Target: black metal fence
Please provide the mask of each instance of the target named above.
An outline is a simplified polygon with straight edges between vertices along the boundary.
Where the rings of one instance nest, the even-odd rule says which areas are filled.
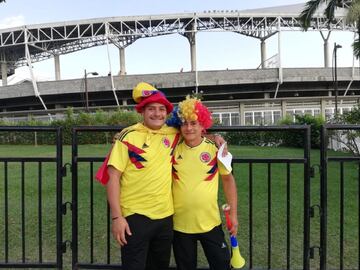
[[[354,137],[354,141],[358,139],[360,134],[360,125],[326,125],[322,126],[321,139],[321,193],[320,191],[321,202],[320,251],[320,269],[360,269],[360,156],[350,156],[340,152],[336,155],[333,153],[329,156],[328,151],[329,140],[333,135],[342,136],[343,131],[350,132],[357,132]]]
[[[247,261],[245,269],[360,269],[360,218],[359,209],[360,171],[359,158],[338,155],[328,156],[328,140],[332,130],[347,129],[360,130],[360,126],[340,126],[328,125],[323,127],[321,136],[322,142],[319,159],[310,161],[310,126],[262,127],[219,127],[212,130],[218,132],[257,133],[276,133],[289,132],[301,135],[304,147],[282,151],[274,147],[263,147],[259,146],[234,148],[233,168],[238,187],[240,228],[238,238],[242,255]],[[50,153],[40,147],[25,147],[23,152],[0,157],[0,213],[0,268],[121,269],[119,248],[111,236],[110,212],[106,199],[106,189],[94,180],[95,173],[109,150],[110,145],[81,145],[83,133],[100,134],[110,138],[122,128],[106,127],[73,127],[73,137],[71,150],[61,143],[61,129],[37,127],[0,127],[0,134],[14,132],[55,133],[54,150]],[[67,165],[71,165],[71,182],[62,183]],[[319,163],[321,178],[317,181],[312,163]],[[67,150],[64,155],[70,162],[63,167],[63,148]],[[64,260],[64,254],[70,255],[70,261]],[[200,261],[200,267],[206,267],[206,263]],[[4,146],[8,154],[11,146]],[[220,195],[220,204],[225,200]],[[71,235],[67,241],[64,235]],[[315,214],[318,207],[319,216]],[[338,164],[337,168],[331,164]]]
[[[234,127],[213,129],[213,131],[242,132],[296,132],[303,135],[304,147],[297,158],[293,156],[243,157],[233,159],[235,171],[247,171],[246,179],[237,179],[241,209],[239,209],[241,226],[239,238],[242,252],[247,261],[246,267],[250,269],[265,268],[276,268],[291,269],[300,268],[309,269],[309,241],[310,218],[309,213],[310,195],[310,162],[310,126],[293,126],[291,127]],[[73,219],[73,263],[73,268],[93,269],[98,268],[118,268],[120,264],[119,249],[112,238],[110,231],[109,210],[104,198],[105,194],[103,188],[93,180],[95,171],[103,160],[107,149],[101,157],[81,155],[78,150],[79,146],[78,142],[79,134],[89,132],[114,132],[119,130],[112,127],[78,127],[73,129],[72,175],[73,191],[72,209]],[[282,199],[283,205],[279,202],[279,198],[272,198],[272,190],[280,187],[285,187]],[[301,207],[292,212],[292,197],[296,197],[297,201],[301,200]],[[285,169],[281,179],[273,179],[272,171]],[[285,242],[274,241],[279,235],[279,231],[286,233],[280,237]],[[86,217],[78,209],[88,209]],[[302,242],[299,246],[294,244],[292,238]],[[298,172],[292,178],[292,172],[295,167]],[[296,250],[297,258],[293,258],[293,250]],[[79,199],[80,191],[85,199]],[[85,189],[80,187],[84,187],[83,182],[88,183]],[[81,231],[85,227],[90,227],[87,231]],[[291,185],[292,181],[296,182],[293,189]],[[281,208],[285,208],[281,213],[277,210]],[[259,223],[267,225],[259,228]],[[100,199],[94,199],[101,193]],[[82,219],[80,227],[78,218]],[[292,226],[296,227],[296,231],[292,230]],[[302,215],[301,222],[298,215]],[[263,174],[260,178],[258,172]],[[96,237],[103,235],[101,239]],[[263,213],[260,215],[253,212]],[[267,190],[263,190],[264,185]]]
[[[13,136],[16,132],[37,134],[42,133],[51,134],[54,138],[54,145],[53,156],[49,156],[32,146],[24,147],[24,152],[15,152],[8,156],[3,156],[0,151],[0,196],[1,200],[0,221],[0,241],[1,245],[0,252],[0,268],[62,268],[62,215],[61,211],[62,201],[62,178],[61,174],[62,162],[62,134],[60,128],[38,127],[0,127],[1,136]],[[11,146],[7,146],[7,153],[11,152]]]

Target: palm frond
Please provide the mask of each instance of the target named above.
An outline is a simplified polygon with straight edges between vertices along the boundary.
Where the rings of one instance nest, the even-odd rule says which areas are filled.
[[[353,49],[353,53],[357,60],[358,59],[360,58],[360,42],[359,38],[357,38],[352,45]]]
[[[335,11],[338,6],[338,0],[330,0],[327,5],[326,10],[325,8],[324,14],[329,21],[331,21],[333,20],[335,15]]]
[[[306,31],[310,27],[311,21],[311,19],[321,3],[327,1],[325,0],[309,0],[305,5],[305,6],[304,10],[300,13],[299,19],[303,29]]]
[[[353,23],[359,20],[360,16],[360,0],[353,0],[349,8],[348,9],[348,13],[346,18],[346,22],[349,24]]]

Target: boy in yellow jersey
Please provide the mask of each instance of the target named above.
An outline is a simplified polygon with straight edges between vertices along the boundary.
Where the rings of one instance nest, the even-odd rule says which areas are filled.
[[[221,270],[230,268],[230,255],[221,226],[220,212],[218,206],[218,178],[220,173],[226,199],[230,207],[230,218],[233,225],[230,232],[234,237],[237,233],[237,192],[234,177],[217,158],[217,149],[213,142],[203,137],[204,133],[212,124],[211,114],[199,99],[187,97],[185,101],[181,102],[169,122],[176,126],[176,122],[181,122],[180,130],[183,138],[176,147],[173,158],[173,172],[174,228],[174,237],[173,246],[177,269],[182,270],[195,270],[197,262],[197,240],[201,243],[211,269]]]
[[[144,122],[136,124],[125,129],[115,136],[115,141],[108,162],[108,168],[109,180],[106,186],[108,199],[111,210],[112,220],[112,230],[114,237],[121,246],[122,268],[126,270],[132,269],[136,270],[149,269],[167,269],[169,264],[172,238],[173,234],[173,222],[172,217],[174,210],[171,189],[172,182],[171,177],[171,163],[172,153],[180,136],[177,129],[164,125],[168,113],[172,112],[173,106],[162,93],[147,83],[140,83],[133,89],[133,98],[137,103],[136,110],[143,115]]]

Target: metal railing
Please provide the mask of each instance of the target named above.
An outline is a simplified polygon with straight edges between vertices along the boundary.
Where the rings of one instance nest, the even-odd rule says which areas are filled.
[[[340,130],[349,130],[360,131],[360,126],[350,125],[324,125],[322,129],[320,155],[320,183],[310,180],[314,175],[314,171],[310,164],[310,126],[255,127],[251,126],[215,127],[210,132],[222,132],[255,134],[296,133],[303,141],[302,147],[293,151],[266,152],[268,147],[248,150],[246,147],[234,148],[233,166],[238,188],[240,229],[238,235],[241,252],[247,263],[245,269],[311,269],[318,266],[321,270],[332,269],[360,269],[360,158],[343,153],[329,152],[328,142],[332,132]],[[61,128],[38,127],[0,127],[0,135],[7,133],[15,137],[18,133],[54,133],[54,149],[50,154],[43,152],[41,146],[31,148],[24,146],[24,152],[11,153],[11,145],[7,146],[8,157],[0,152],[0,255],[0,268],[29,268],[116,269],[121,269],[119,248],[111,236],[110,212],[106,199],[106,192],[103,186],[94,181],[95,172],[102,162],[109,149],[98,149],[96,153],[104,152],[99,156],[95,156],[91,149],[82,143],[82,134],[103,132],[108,134],[120,131],[122,127],[73,127],[71,166],[71,187],[63,186],[62,180],[64,176],[62,134]],[[71,267],[68,261],[63,265],[67,244],[71,246]],[[63,219],[68,207],[71,211],[71,222],[64,224]],[[64,235],[71,229],[71,240],[63,241]],[[319,249],[319,260],[312,260],[315,249]],[[319,208],[319,217],[315,219],[314,210],[315,206]],[[62,201],[71,193],[71,202]]]
[[[271,194],[274,187],[272,170],[277,170],[278,164],[287,166],[285,172],[286,197],[285,201],[286,215],[284,226],[286,233],[286,241],[285,245],[286,255],[286,269],[294,269],[291,262],[292,258],[291,249],[291,220],[294,219],[291,212],[292,193],[290,183],[295,180],[299,182],[302,187],[303,206],[301,228],[302,255],[300,268],[309,269],[310,223],[310,187],[309,183],[310,175],[310,126],[262,127],[241,127],[222,127],[214,128],[210,131],[243,132],[295,132],[303,134],[304,144],[302,156],[298,157],[287,156],[275,157],[236,157],[232,160],[236,167],[238,163],[247,166],[248,175],[247,184],[248,188],[246,192],[248,199],[243,205],[248,205],[247,216],[243,218],[248,222],[248,232],[243,231],[242,245],[246,244],[243,239],[247,239],[246,248],[242,247],[247,261],[247,268],[253,269],[261,267],[270,269],[273,267],[272,258],[279,251],[272,249],[273,219],[279,219],[272,208],[275,204]],[[94,172],[103,160],[105,156],[99,157],[78,155],[78,134],[84,132],[115,132],[121,129],[110,127],[77,127],[73,129],[72,160],[72,175],[73,199],[72,203],[73,217],[73,251],[73,268],[93,269],[108,268],[120,268],[120,256],[119,249],[112,238],[110,230],[110,218],[108,205],[104,203],[106,199],[102,196],[101,208],[96,205],[100,203],[93,200],[99,192],[106,196],[105,192],[98,189],[100,185],[93,182]],[[266,244],[266,261],[264,265],[262,260],[258,260],[259,256],[255,254],[254,245],[257,232],[255,223],[260,221],[255,219],[254,210],[259,211],[253,201],[261,200],[255,192],[255,175],[254,168],[260,164],[266,166],[266,184],[267,190],[266,209],[261,210],[267,212],[266,219],[260,222],[267,222],[266,240],[262,239],[263,243]],[[87,233],[79,238],[78,218],[81,215],[78,210],[80,201],[78,197],[79,191],[79,181],[89,182],[86,189],[82,189],[80,193],[86,193],[87,201],[87,206],[83,205],[83,209],[88,207],[89,211],[86,218],[89,229]],[[99,226],[104,228],[102,240],[107,253],[100,256],[94,249],[94,234],[99,233]],[[291,179],[292,166],[302,166],[302,173],[300,179]],[[88,250],[79,257],[78,250]],[[82,239],[90,239],[87,243],[87,249]],[[99,215],[103,219],[100,226],[98,219]],[[83,173],[82,178],[77,174]],[[96,208],[103,213],[96,212]],[[97,245],[102,244],[95,240]]]
[[[360,156],[348,156],[343,152],[339,155],[329,155],[328,150],[329,140],[332,132],[347,131],[353,131],[360,132],[360,125],[348,125],[331,124],[322,126],[321,135],[321,189],[320,193],[321,207],[320,246],[320,270],[331,269],[360,269]],[[350,169],[346,165],[355,165],[357,168],[357,175],[346,174]],[[356,194],[350,198],[357,198],[357,202],[347,199],[346,195],[350,190]],[[329,239],[335,242],[336,250],[328,250],[329,243]],[[351,257],[349,254],[349,243],[353,241],[357,241],[357,247],[351,244]],[[329,205],[329,199],[336,199],[337,206]],[[346,206],[350,204],[357,205],[349,212]],[[336,188],[329,188],[330,183],[338,184]],[[329,218],[335,224],[330,228]],[[353,226],[348,225],[353,222]],[[354,212],[354,208],[358,209]],[[357,133],[358,138],[360,133]]]
[[[0,242],[2,246],[0,249],[0,268],[62,268],[62,215],[61,211],[62,199],[62,177],[61,173],[62,161],[62,132],[60,128],[40,127],[8,127],[0,126],[0,130],[1,134],[19,132],[29,133],[34,132],[40,133],[47,132],[55,134],[54,149],[54,157],[40,156],[35,155],[23,156],[24,153],[14,153],[14,157],[3,156],[0,152],[0,170],[2,174],[0,177],[0,181],[3,186],[0,190],[0,196],[3,206],[3,211],[0,215],[0,231],[4,232]],[[47,172],[46,164],[55,164],[55,170],[53,167],[51,173]],[[52,189],[52,194],[57,196],[49,198],[45,195]],[[51,209],[44,203],[52,203]],[[55,239],[54,243],[48,238]],[[37,169],[33,169],[36,165]]]

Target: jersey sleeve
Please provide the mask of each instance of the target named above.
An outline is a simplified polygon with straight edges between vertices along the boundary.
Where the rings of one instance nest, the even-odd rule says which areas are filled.
[[[232,172],[232,168],[229,172],[222,163],[218,160],[217,159],[217,163],[219,170],[219,174],[222,175],[228,175]]]
[[[115,142],[109,157],[108,166],[110,165],[114,167],[118,170],[122,172],[124,172],[129,160],[128,150],[127,146],[123,144],[120,140],[115,140]]]

